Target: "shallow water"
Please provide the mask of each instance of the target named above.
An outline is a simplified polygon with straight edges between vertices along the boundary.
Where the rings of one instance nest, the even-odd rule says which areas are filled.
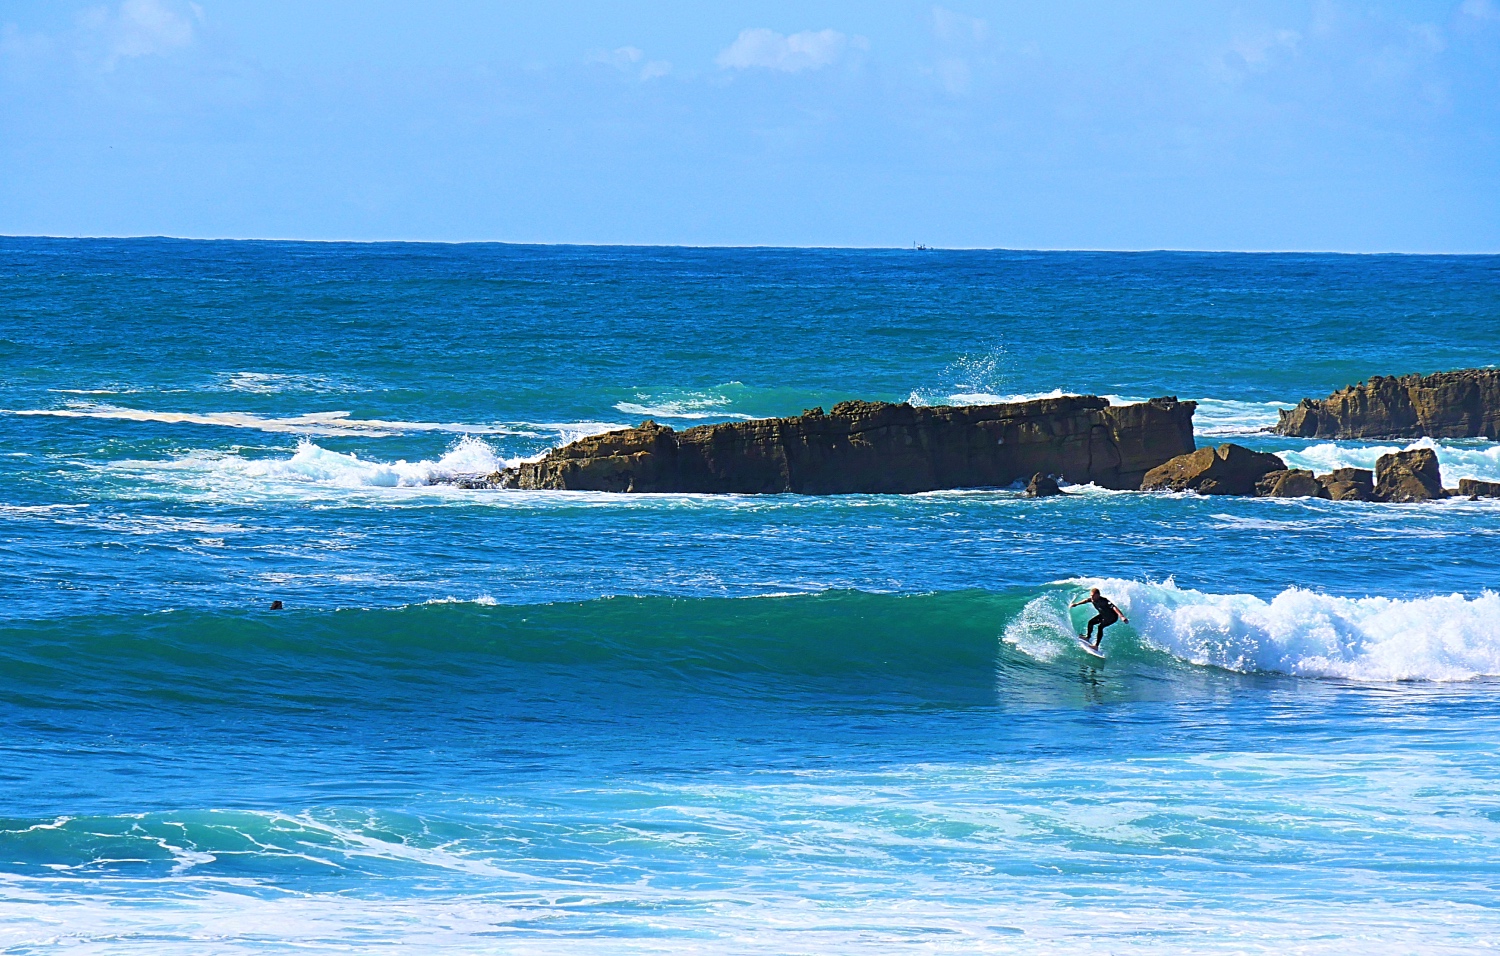
[[[1372,374],[1490,365],[1500,348],[1500,263],[1493,258],[630,249],[0,239],[0,583],[0,947],[9,952],[344,952],[401,943],[434,952],[1057,952],[1470,952],[1492,945],[1500,881],[1500,608],[1496,502],[1397,505],[1147,496],[1081,487],[1068,498],[1029,502],[1015,489],[838,498],[658,496],[461,491],[429,480],[481,471],[647,415],[677,427],[869,398],[936,403],[1075,392],[1198,399],[1199,442],[1237,440],[1312,468],[1365,465],[1401,443],[1307,442],[1261,433],[1280,409]],[[1102,665],[1075,649],[1065,605],[1089,582],[1101,585],[1132,619],[1109,630]],[[1437,442],[1446,480],[1500,477],[1495,443]]]

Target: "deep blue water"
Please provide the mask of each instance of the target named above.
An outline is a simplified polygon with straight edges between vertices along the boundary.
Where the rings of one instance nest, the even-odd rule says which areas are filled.
[[[1500,900],[1499,505],[1458,500],[1414,506],[1140,495],[1083,488],[1068,498],[1028,502],[1014,489],[842,498],[651,496],[466,491],[428,482],[540,453],[574,437],[651,417],[674,426],[796,412],[848,398],[970,403],[1058,392],[1197,399],[1199,443],[1235,440],[1319,469],[1372,462],[1396,444],[1292,441],[1262,433],[1280,408],[1372,375],[1492,365],[1500,354],[1500,258],[1470,257],[587,248],[0,238],[0,939],[3,952],[351,952],[402,944],[429,952],[1205,952],[1470,952],[1492,945]],[[1066,605],[1092,581],[1128,610],[1096,665],[1070,644]],[[1496,443],[1441,442],[1444,478],[1500,478]]]

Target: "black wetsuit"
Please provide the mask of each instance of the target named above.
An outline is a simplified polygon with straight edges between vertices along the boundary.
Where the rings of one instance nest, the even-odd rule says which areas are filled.
[[[1119,613],[1112,603],[1102,595],[1089,597],[1089,602],[1093,605],[1098,613],[1089,620],[1085,635],[1091,635],[1096,625],[1098,629],[1098,640],[1102,642],[1102,635],[1105,628],[1119,620]]]

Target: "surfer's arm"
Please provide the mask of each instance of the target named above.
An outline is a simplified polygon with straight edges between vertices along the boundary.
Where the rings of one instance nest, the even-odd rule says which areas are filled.
[[[1084,598],[1074,602],[1069,605],[1070,609],[1081,605],[1087,603],[1088,599]]]
[[[1128,617],[1125,614],[1119,607],[1111,602],[1111,605],[1119,616],[1121,620],[1126,623],[1129,623]]]

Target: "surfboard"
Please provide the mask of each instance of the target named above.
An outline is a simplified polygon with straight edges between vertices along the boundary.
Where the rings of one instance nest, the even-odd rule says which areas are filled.
[[[1086,641],[1084,635],[1080,634],[1075,637],[1078,644],[1084,651],[1092,656],[1101,660],[1106,659],[1104,655],[1090,643]]]

